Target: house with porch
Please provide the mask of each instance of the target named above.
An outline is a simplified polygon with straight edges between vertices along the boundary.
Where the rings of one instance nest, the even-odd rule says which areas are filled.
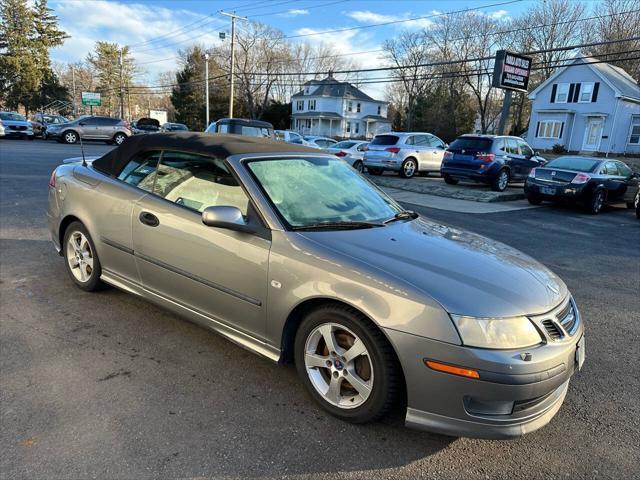
[[[330,73],[327,78],[320,80],[311,80],[305,83],[301,91],[292,96],[292,124],[291,129],[305,135],[314,135],[343,138],[363,138],[368,139],[379,133],[384,133],[391,130],[391,121],[387,119],[388,102],[375,100],[348,82],[337,81]]]
[[[566,150],[573,152],[640,155],[640,86],[627,72],[616,66],[606,63],[592,63],[598,60],[580,55],[567,65],[558,69],[545,81],[529,94],[529,98],[532,102],[532,110],[527,137],[528,142],[535,150],[549,150],[556,144],[564,146]]]

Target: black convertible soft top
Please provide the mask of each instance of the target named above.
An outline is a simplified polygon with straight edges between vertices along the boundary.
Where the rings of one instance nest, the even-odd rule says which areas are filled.
[[[131,136],[121,145],[92,163],[93,168],[111,176],[117,176],[133,156],[144,151],[169,149],[184,152],[207,155],[223,158],[238,154],[273,153],[321,153],[317,149],[276,141],[270,139],[230,134],[208,134],[192,132],[171,132],[149,135]]]

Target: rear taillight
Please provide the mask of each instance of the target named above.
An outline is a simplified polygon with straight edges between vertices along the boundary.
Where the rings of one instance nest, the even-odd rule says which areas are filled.
[[[592,179],[589,175],[581,173],[578,173],[573,179],[570,183],[577,184],[582,184],[586,183]]]
[[[400,149],[401,148],[395,147],[389,147],[384,150],[392,153],[395,154],[399,153]]]
[[[535,178],[535,176],[536,168],[532,168],[528,175],[529,178]]]
[[[443,157],[443,159],[449,159],[453,158],[454,155],[453,152],[449,151],[445,151]]]
[[[56,186],[56,170],[54,170],[51,175],[50,177],[49,184],[50,187],[55,188]]]
[[[343,157],[347,156],[347,153],[343,151],[341,151],[335,154],[335,155],[339,157]]]
[[[495,159],[495,154],[489,153],[478,153],[476,156],[477,159],[483,162],[485,162],[489,163],[494,161]]]

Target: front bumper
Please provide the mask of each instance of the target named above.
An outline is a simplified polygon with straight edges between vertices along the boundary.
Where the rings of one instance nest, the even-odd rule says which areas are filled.
[[[31,137],[35,136],[33,130],[15,130],[5,127],[4,134],[5,137],[17,137],[22,138],[27,137]]]
[[[403,368],[407,389],[408,407],[406,417],[407,426],[447,435],[495,439],[502,439],[516,437],[535,430],[547,424],[560,408],[566,395],[570,379],[577,369],[577,347],[583,336],[583,326],[581,320],[571,336],[561,341],[546,341],[535,347],[513,350],[489,350],[450,344],[389,329],[386,332],[398,355]],[[477,370],[480,374],[480,380],[432,370],[423,363],[426,358],[448,364]],[[531,354],[525,362],[521,354]]]

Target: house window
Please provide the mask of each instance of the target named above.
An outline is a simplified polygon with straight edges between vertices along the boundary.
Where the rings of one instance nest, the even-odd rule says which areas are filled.
[[[381,115],[381,105],[378,105],[377,108],[377,115]]]
[[[542,121],[538,123],[537,135],[535,136],[538,138],[554,139],[558,139],[561,137],[562,129],[562,122],[558,121],[551,121]]]
[[[354,133],[357,134],[359,133],[359,125],[360,125],[359,123],[355,123],[354,126]],[[358,106],[360,105],[359,103]]]
[[[359,103],[358,102],[356,106],[357,110],[356,110],[358,113],[361,112],[361,104]]]
[[[634,116],[632,117],[630,133],[628,143],[635,145],[640,145],[640,116]]]
[[[310,129],[312,125],[312,120],[310,119],[306,119],[305,122],[305,127],[308,129]]]
[[[347,105],[348,107],[348,112],[352,112],[353,110],[353,105],[351,101],[349,101]]]
[[[316,100],[309,100],[308,103],[308,110],[313,111],[317,110],[316,109]]]
[[[594,87],[594,83],[592,82],[590,83],[582,83],[580,88],[580,92],[579,103],[590,103],[592,100],[592,96]]]
[[[561,84],[557,84],[557,88],[555,102],[558,103],[567,103],[570,85],[569,83],[559,83]]]
[[[352,123],[348,122],[346,124],[346,131],[347,133],[351,133],[351,124]]]
[[[299,112],[300,111],[304,110],[304,100],[298,100],[296,104],[296,108]]]

